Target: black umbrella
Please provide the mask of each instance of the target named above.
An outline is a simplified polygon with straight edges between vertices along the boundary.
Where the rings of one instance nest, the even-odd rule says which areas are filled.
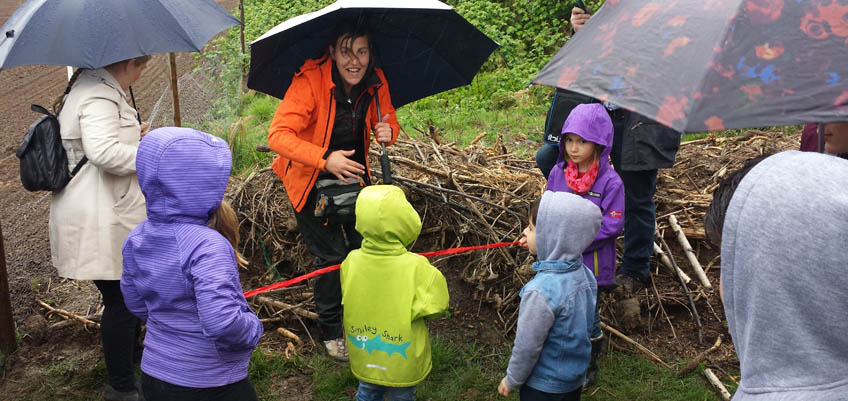
[[[340,0],[321,10],[292,18],[276,26],[251,43],[251,59],[247,87],[280,98],[284,96],[294,75],[307,59],[319,57],[325,53],[331,40],[331,30],[341,19],[360,18],[372,28],[375,65],[383,69],[389,84],[392,102],[396,108],[425,97],[471,83],[474,76],[498,45],[462,17],[451,7],[437,0],[394,1],[384,0]],[[388,158],[383,145],[381,164],[385,182],[391,183]]]

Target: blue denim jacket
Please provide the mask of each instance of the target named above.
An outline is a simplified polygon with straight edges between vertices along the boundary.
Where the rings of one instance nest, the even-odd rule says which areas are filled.
[[[594,276],[582,263],[582,258],[575,261],[541,261],[533,264],[533,269],[539,273],[524,286],[520,293],[521,299],[515,343],[507,372],[507,386],[515,390],[525,383],[532,388],[549,393],[566,393],[582,386],[584,374],[589,362],[591,349],[590,336],[594,314],[597,288]]]

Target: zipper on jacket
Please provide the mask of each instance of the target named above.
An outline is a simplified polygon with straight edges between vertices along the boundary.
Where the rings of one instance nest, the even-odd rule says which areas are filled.
[[[359,100],[360,101],[363,95],[369,90],[374,89],[375,93],[381,85],[381,83],[376,83],[371,86],[365,89],[361,92],[353,106],[352,110],[355,117],[356,110],[358,109]],[[364,129],[367,127],[363,127],[364,131],[363,136],[367,143],[368,135],[367,130]],[[352,132],[354,135],[356,134],[355,129],[355,124],[352,124]],[[377,101],[377,97],[373,95],[371,99]],[[368,113],[366,108],[364,116],[366,119]],[[368,150],[366,147],[365,151],[366,155],[366,161],[367,157]],[[382,117],[378,116],[378,119]]]

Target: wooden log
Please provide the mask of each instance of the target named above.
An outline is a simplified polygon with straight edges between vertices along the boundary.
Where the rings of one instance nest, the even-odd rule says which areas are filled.
[[[262,296],[257,296],[253,298],[256,302],[263,303],[269,305],[279,308],[284,311],[289,311],[299,316],[314,320],[317,320],[318,317],[316,313],[307,311],[299,307],[275,300],[271,298]]]
[[[602,329],[606,330],[634,346],[641,351],[659,363],[663,366],[669,369],[674,369],[670,365],[661,360],[662,359],[650,350],[617,330],[609,326],[603,322],[600,322]]]
[[[693,360],[677,373],[677,376],[682,378],[693,370],[706,358],[708,354],[719,348],[722,343],[722,337],[723,336],[719,335],[715,342],[713,346],[697,355]]]
[[[707,378],[709,382],[713,385],[720,394],[720,395],[724,401],[730,401],[732,396],[731,395],[726,388],[718,378],[712,371],[710,368],[704,369],[704,374]]]
[[[668,219],[670,226],[677,236],[677,240],[683,248],[686,256],[703,286],[709,290],[712,290],[712,286],[696,256],[694,251],[679,224],[675,215],[670,215]]]
[[[91,325],[99,329],[101,325],[86,318],[65,310],[53,307],[47,304],[40,300],[36,300],[38,304],[45,308],[50,312],[60,315],[67,319],[74,319],[82,323],[87,325]]]
[[[675,270],[679,273],[684,282],[687,284],[691,281],[691,278],[682,271],[675,268],[664,251],[660,248],[658,244],[654,243],[654,252],[660,260],[661,264],[662,265],[668,268],[671,274],[676,274]]]

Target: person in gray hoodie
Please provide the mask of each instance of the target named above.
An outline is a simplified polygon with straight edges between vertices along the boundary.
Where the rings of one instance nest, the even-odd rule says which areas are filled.
[[[499,393],[505,396],[520,388],[521,401],[540,400],[579,400],[591,351],[590,334],[594,320],[597,285],[593,274],[583,263],[582,253],[593,241],[601,225],[602,219],[601,210],[590,201],[571,193],[546,191],[537,206],[531,206],[529,223],[520,242],[539,258],[532,266],[536,274],[519,292],[521,299],[515,341],[506,375],[498,387]]]
[[[786,401],[806,400],[827,401],[848,400],[848,322],[848,254],[845,250],[848,236],[848,161],[831,155],[788,150],[766,158],[749,171],[736,188],[723,219],[721,242],[721,284],[726,318],[740,364],[741,379],[733,401]]]

